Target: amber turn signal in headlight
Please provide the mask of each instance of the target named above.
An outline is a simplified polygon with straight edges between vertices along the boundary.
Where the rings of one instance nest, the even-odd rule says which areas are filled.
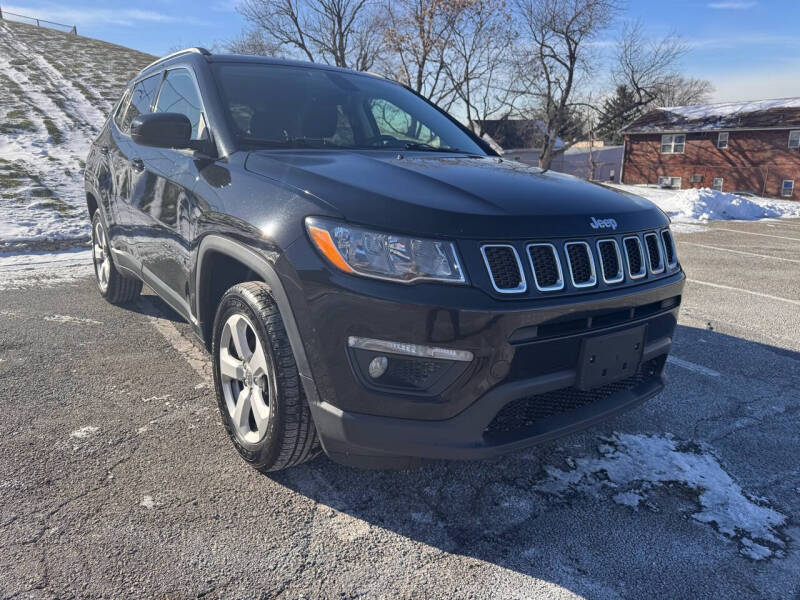
[[[334,266],[347,273],[406,283],[427,280],[454,283],[465,283],[465,278],[453,243],[448,241],[415,238],[397,234],[375,231],[337,221],[308,216],[306,226],[312,241],[317,248]]]

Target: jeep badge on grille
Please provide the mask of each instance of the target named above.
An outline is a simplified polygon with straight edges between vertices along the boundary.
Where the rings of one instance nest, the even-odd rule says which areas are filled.
[[[617,222],[612,218],[604,219],[598,219],[595,217],[591,217],[590,225],[594,229],[608,228],[612,228],[612,230],[616,230],[617,226]]]

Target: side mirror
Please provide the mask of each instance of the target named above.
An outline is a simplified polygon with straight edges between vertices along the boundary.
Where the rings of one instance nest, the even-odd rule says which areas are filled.
[[[178,113],[151,113],[137,116],[131,123],[130,130],[131,137],[135,143],[146,146],[165,148],[183,149],[191,147],[191,140],[192,126],[189,120],[185,115]]]

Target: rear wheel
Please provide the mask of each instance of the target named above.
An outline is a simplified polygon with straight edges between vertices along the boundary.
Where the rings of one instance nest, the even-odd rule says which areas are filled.
[[[320,447],[310,411],[302,389],[296,364],[280,313],[265,284],[258,282],[247,282],[233,287],[222,297],[215,319],[213,345],[215,384],[219,408],[226,428],[237,450],[246,461],[261,471],[276,471],[307,461],[320,453]]]
[[[140,295],[142,288],[142,282],[138,279],[122,275],[117,269],[113,262],[106,227],[99,210],[95,210],[92,221],[92,251],[94,267],[98,289],[103,297],[112,304],[125,304],[135,299]]]

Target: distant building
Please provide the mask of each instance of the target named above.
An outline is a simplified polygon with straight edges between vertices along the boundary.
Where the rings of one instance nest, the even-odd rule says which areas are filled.
[[[676,188],[709,187],[723,191],[749,191],[760,195],[799,199],[800,195],[795,189],[795,183],[800,184],[800,97],[774,100],[660,108],[650,111],[623,128],[624,142],[623,182],[627,184],[653,184]]]

